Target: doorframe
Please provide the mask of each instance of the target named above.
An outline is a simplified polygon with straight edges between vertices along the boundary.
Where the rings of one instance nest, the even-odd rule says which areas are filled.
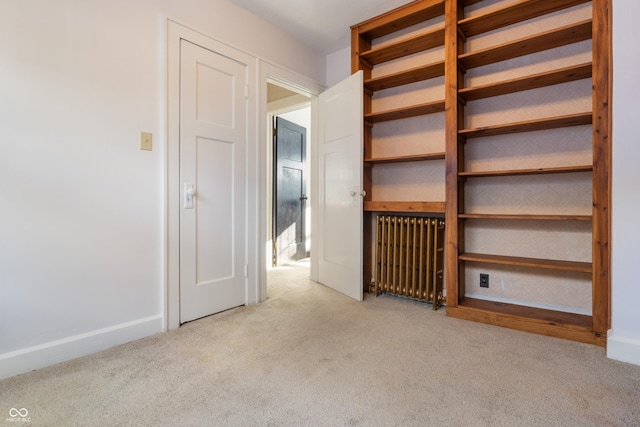
[[[259,210],[259,175],[256,170],[261,157],[257,155],[264,144],[260,144],[257,132],[256,119],[258,99],[257,74],[258,58],[181,24],[168,17],[166,23],[166,142],[164,154],[165,166],[165,239],[164,243],[165,275],[164,314],[166,331],[180,327],[180,257],[180,190],[180,64],[180,40],[184,39],[243,64],[247,69],[248,78],[247,127],[247,204],[247,213],[244,221],[246,229],[245,256],[248,269],[245,285],[246,305],[258,303],[260,270],[258,259],[259,249],[259,233],[257,221]]]
[[[317,105],[318,107],[317,96],[325,90],[325,86],[309,78],[265,60],[261,59],[259,63],[259,91],[260,95],[259,106],[259,127],[263,135],[269,127],[267,107],[267,84],[272,83],[288,88],[299,93],[310,97],[311,115],[311,125],[312,129],[310,143],[311,153],[307,153],[309,160],[309,175],[311,195],[309,200],[311,211],[311,238],[316,234],[317,227],[314,213],[317,182],[315,178],[316,168],[314,164],[315,155],[317,148]],[[259,182],[259,213],[257,217],[259,233],[259,242],[258,247],[260,252],[258,261],[259,283],[259,290],[258,301],[266,301],[267,293],[267,284],[266,275],[269,255],[271,250],[268,246],[267,226],[268,200],[268,187],[270,180],[268,176],[269,165],[268,167],[270,145],[262,142],[259,149],[258,177],[263,178]],[[315,280],[317,276],[317,264],[314,260],[314,251],[311,250],[311,279]]]

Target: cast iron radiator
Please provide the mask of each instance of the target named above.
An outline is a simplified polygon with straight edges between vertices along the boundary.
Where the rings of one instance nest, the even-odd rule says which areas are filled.
[[[380,292],[394,294],[424,300],[433,304],[434,311],[445,301],[442,294],[443,282],[444,242],[444,220],[440,218],[407,217],[399,216],[378,216],[376,222],[376,263],[374,293],[376,297]]]

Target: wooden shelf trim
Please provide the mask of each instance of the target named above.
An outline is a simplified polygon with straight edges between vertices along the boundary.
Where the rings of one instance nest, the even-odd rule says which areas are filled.
[[[514,3],[488,11],[479,15],[463,19],[459,21],[459,29],[468,37],[473,36],[507,26],[581,4],[589,2],[591,0],[556,0],[550,1],[528,0],[521,0]]]
[[[428,202],[410,201],[406,202],[400,201],[401,202],[385,201],[364,201],[364,210],[371,212],[387,212],[410,213],[444,213],[445,209],[445,202]]]
[[[462,219],[486,219],[509,220],[532,220],[536,221],[540,220],[545,221],[592,221],[592,215],[549,215],[527,214],[459,214],[458,217]]]
[[[426,0],[419,2],[414,2],[400,7],[351,27],[358,30],[359,34],[370,39],[376,38],[404,29],[444,14],[444,8],[445,0]]]
[[[524,91],[554,85],[584,79],[591,78],[592,74],[592,63],[590,62],[541,73],[512,79],[480,86],[464,88],[459,90],[459,96],[466,101],[470,101]]]
[[[529,175],[554,174],[584,172],[589,172],[593,170],[593,165],[582,165],[580,166],[559,167],[526,169],[508,170],[486,171],[469,171],[459,172],[459,177],[485,177],[506,176]]]
[[[377,91],[413,83],[438,77],[444,76],[444,61],[440,61],[438,62],[414,68],[401,72],[391,74],[376,78],[373,78],[364,82],[365,87],[372,91]]]
[[[400,156],[384,157],[372,158],[364,159],[364,162],[368,164],[398,163],[407,162],[424,161],[437,160],[441,160],[445,159],[445,152],[437,152],[439,153],[420,154]]]
[[[591,39],[592,35],[592,20],[587,20],[580,22],[509,42],[493,46],[485,49],[461,54],[458,58],[460,65],[466,69],[470,69],[542,51],[575,43],[581,41]]]
[[[443,27],[421,34],[410,37],[394,43],[374,48],[368,51],[361,53],[360,58],[373,65],[379,64],[409,55],[431,49],[444,44],[444,29]]]
[[[442,112],[445,110],[445,103],[443,99],[438,101],[401,108],[379,112],[366,114],[364,116],[365,121],[372,123],[376,123],[395,120]]]
[[[481,127],[477,128],[465,129],[458,131],[458,135],[468,139],[472,138],[492,136],[551,129],[592,124],[592,112],[586,112],[562,116],[539,119],[496,125]]]
[[[591,263],[583,262],[568,261],[518,257],[471,253],[463,253],[459,255],[459,260],[466,261],[470,261],[489,264],[494,264],[536,268],[577,272],[588,273],[592,273],[592,267]]]
[[[606,346],[606,334],[594,333],[592,329],[592,317],[583,315],[512,304],[468,298],[463,298],[456,307],[447,307],[447,316],[480,322],[503,327],[586,343],[602,346]]]

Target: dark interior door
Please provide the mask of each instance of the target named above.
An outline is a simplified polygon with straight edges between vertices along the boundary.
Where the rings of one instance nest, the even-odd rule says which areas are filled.
[[[305,215],[306,201],[306,130],[307,129],[276,116],[274,126],[274,209],[273,240],[275,244],[273,264],[280,265],[299,260],[307,256],[306,249]]]

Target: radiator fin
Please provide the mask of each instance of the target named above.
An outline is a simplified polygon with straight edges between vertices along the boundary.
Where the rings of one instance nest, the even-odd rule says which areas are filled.
[[[440,218],[406,217],[401,216],[380,216],[376,218],[376,266],[374,292],[377,296],[380,292],[400,295],[427,301],[433,304],[434,309],[438,308],[442,302],[444,251],[444,220]]]

